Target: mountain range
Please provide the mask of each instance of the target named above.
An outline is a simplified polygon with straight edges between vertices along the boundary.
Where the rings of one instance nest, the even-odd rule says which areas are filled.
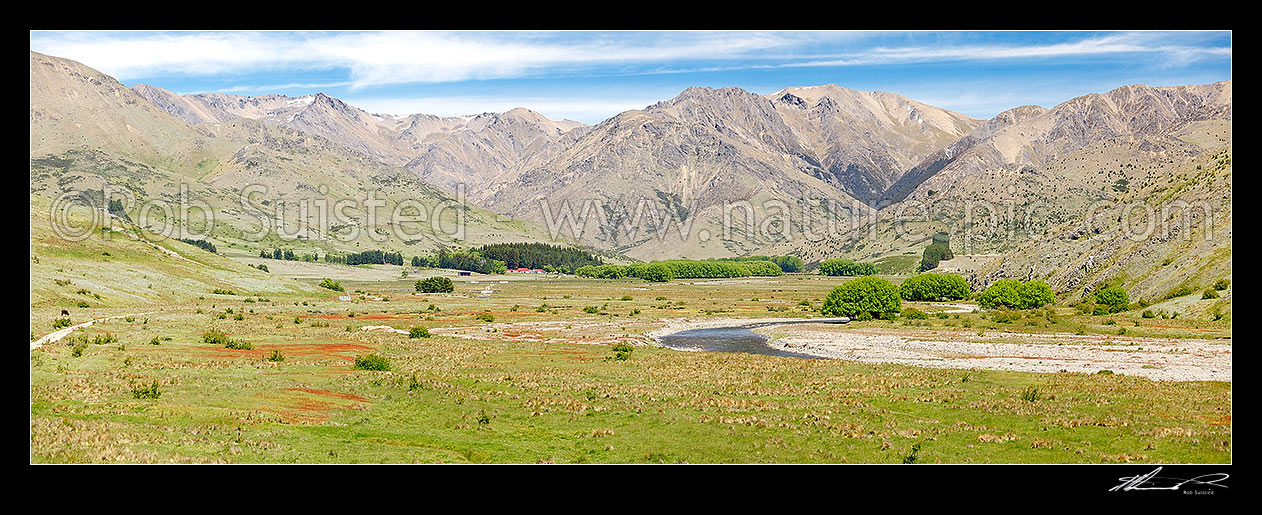
[[[934,231],[946,231],[968,253],[1018,256],[1065,252],[1065,262],[1048,264],[1036,275],[1059,279],[1061,291],[1087,288],[1064,271],[1091,248],[1049,250],[1047,241],[1077,241],[1043,235],[1073,232],[1100,202],[1151,200],[1205,200],[1203,191],[1188,186],[1169,196],[1168,181],[1194,163],[1226,161],[1227,214],[1230,210],[1231,81],[1175,87],[1129,86],[1076,98],[1050,108],[1020,105],[985,121],[890,93],[849,90],[834,84],[786,88],[764,96],[738,88],[689,88],[670,100],[618,114],[593,126],[568,120],[552,120],[527,108],[457,117],[372,114],[322,93],[297,97],[278,95],[178,94],[150,85],[127,86],[80,63],[31,52],[31,130],[32,194],[48,195],[75,187],[110,181],[140,196],[172,196],[177,180],[193,180],[200,194],[223,207],[248,184],[264,184],[287,198],[315,198],[317,194],[351,195],[384,188],[393,207],[415,198],[428,207],[462,197],[475,204],[471,234],[461,241],[444,241],[431,231],[408,241],[393,239],[377,245],[413,251],[499,240],[546,241],[557,237],[639,259],[724,257],[764,253],[795,254],[810,262],[835,257],[875,260],[917,254]],[[970,210],[982,204],[988,217],[1006,208],[1005,231],[983,230]],[[806,213],[817,209],[824,218],[845,221],[845,230],[819,235]],[[223,241],[244,248],[260,245],[237,237],[248,223],[229,216]],[[996,264],[973,279],[980,281],[1021,273]],[[319,235],[303,244],[327,250],[368,243],[325,242]],[[1183,276],[1152,282],[1153,293]],[[274,215],[274,206],[250,205],[262,215]],[[1189,257],[1221,253],[1221,245]]]

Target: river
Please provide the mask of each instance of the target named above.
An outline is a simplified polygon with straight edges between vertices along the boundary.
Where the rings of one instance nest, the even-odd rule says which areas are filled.
[[[778,349],[769,345],[766,337],[751,330],[755,328],[773,325],[804,323],[829,323],[836,324],[849,322],[848,318],[836,318],[832,319],[811,319],[753,323],[736,326],[692,329],[678,332],[659,337],[659,342],[664,346],[675,350],[713,352],[733,352],[814,359],[826,359],[821,357]]]

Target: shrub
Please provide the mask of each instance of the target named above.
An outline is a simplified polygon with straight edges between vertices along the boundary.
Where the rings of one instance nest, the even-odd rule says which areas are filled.
[[[228,349],[239,350],[252,350],[252,345],[250,342],[242,340],[230,339],[223,346]]]
[[[832,259],[820,263],[819,268],[820,274],[831,276],[862,276],[875,275],[877,272],[876,266],[870,263],[858,263],[844,259]]]
[[[409,338],[415,339],[416,338],[427,338],[431,336],[427,328],[421,327],[412,327],[409,332]]]
[[[624,361],[628,359],[634,348],[630,345],[626,343],[618,343],[613,346],[612,349],[615,353],[613,359],[619,361]]]
[[[821,313],[827,316],[871,317],[887,319],[891,318],[901,310],[901,302],[897,287],[886,280],[874,277],[863,277],[835,287],[828,295],[821,309]]]
[[[272,354],[267,358],[268,361],[275,362],[283,362],[285,358],[282,353],[278,350],[273,350]]]
[[[1225,279],[1220,279],[1213,284],[1213,289],[1221,291],[1227,289],[1230,284],[1230,280],[1223,278]]]
[[[454,284],[448,277],[430,277],[429,278],[418,280],[415,285],[416,291],[426,293],[449,293],[454,291]]]
[[[977,300],[982,307],[989,308],[1005,307],[1008,308],[1020,308],[1022,303],[1019,289],[1021,284],[1018,281],[1010,279],[1000,279],[991,285],[978,296]]]
[[[1208,288],[1204,290],[1202,295],[1202,299],[1214,299],[1219,297],[1218,291],[1213,288]]]
[[[1040,396],[1039,392],[1037,388],[1033,386],[1030,386],[1024,389],[1020,395],[1020,399],[1030,402],[1034,402],[1039,400]]]
[[[1049,285],[1042,281],[1036,281],[1022,283],[1019,290],[1023,305],[1022,309],[1031,309],[1055,302],[1055,297]]]
[[[323,288],[329,289],[335,291],[345,291],[343,286],[340,285],[340,282],[334,281],[329,278],[323,278],[319,286]]]
[[[390,364],[387,358],[376,354],[369,354],[356,357],[354,365],[355,369],[375,371],[386,371],[390,369]]]
[[[54,319],[52,325],[54,330],[56,330],[67,327],[71,325],[71,320],[67,317],[60,318]]]
[[[160,397],[159,384],[156,378],[149,386],[132,386],[131,392],[135,399],[156,399]]]
[[[225,344],[230,340],[226,333],[216,329],[212,329],[203,333],[202,337],[203,343],[218,344]]]
[[[1055,302],[1055,297],[1048,285],[1042,281],[1031,281],[1023,283],[1012,279],[999,279],[978,296],[978,301],[981,306],[988,308],[1031,309]]]
[[[949,274],[935,274],[921,274],[907,279],[900,286],[900,295],[902,299],[912,301],[959,300],[966,299],[971,293],[971,289],[968,283],[961,276]]]
[[[1096,299],[1097,303],[1107,306],[1110,313],[1126,311],[1130,301],[1127,292],[1123,288],[1113,286],[1100,289],[1096,293]]]
[[[1141,315],[1144,318],[1154,318],[1156,317],[1155,313],[1151,310],[1144,310]]]
[[[490,323],[494,321],[494,316],[490,313],[479,313],[475,318],[478,320]]]

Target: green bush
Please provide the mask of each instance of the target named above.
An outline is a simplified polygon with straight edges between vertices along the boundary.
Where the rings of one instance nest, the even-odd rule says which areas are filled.
[[[675,275],[672,269],[667,265],[660,263],[650,263],[637,270],[637,276],[645,280],[652,282],[667,282],[673,279]]]
[[[612,349],[615,353],[613,359],[619,361],[624,361],[629,359],[634,348],[630,345],[626,343],[618,343],[613,346]]]
[[[52,326],[54,330],[56,330],[67,327],[71,325],[71,320],[67,317],[65,318],[60,318],[54,319]]]
[[[874,275],[878,272],[875,265],[871,263],[859,263],[844,259],[832,259],[821,262],[819,266],[819,273],[823,275],[834,276],[863,276]]]
[[[421,327],[412,327],[409,332],[409,338],[427,338],[431,336],[427,328]]]
[[[1220,279],[1213,284],[1213,289],[1220,291],[1225,290],[1230,286],[1230,280],[1223,278],[1225,279]]]
[[[479,313],[475,318],[478,320],[490,323],[494,321],[494,317],[491,313],[487,313]]]
[[[1208,288],[1204,290],[1202,295],[1202,299],[1212,299],[1219,298],[1218,291],[1213,288]]]
[[[160,397],[159,384],[156,378],[149,386],[133,386],[131,390],[132,394],[135,399],[156,399]]]
[[[767,260],[738,258],[741,260],[668,260],[649,263],[639,263],[631,265],[590,265],[581,267],[573,272],[580,277],[615,279],[629,277],[636,277],[655,282],[665,282],[675,278],[725,278],[759,276],[778,276],[784,273],[779,264]]]
[[[369,354],[356,357],[354,364],[355,369],[375,371],[386,371],[391,369],[390,364],[387,358],[376,354]]]
[[[1144,318],[1148,318],[1148,319],[1156,317],[1155,313],[1151,310],[1144,310],[1141,315]]]
[[[252,344],[248,341],[232,339],[229,339],[224,345],[225,348],[236,350],[252,350]]]
[[[448,277],[430,277],[429,278],[418,280],[415,285],[416,291],[426,293],[449,293],[454,291],[454,284]]]
[[[1115,286],[1099,289],[1096,293],[1096,302],[1101,305],[1107,306],[1110,313],[1115,313],[1127,310],[1130,302],[1127,292],[1123,288]]]
[[[981,306],[987,308],[1031,309],[1055,302],[1055,297],[1048,285],[1042,281],[1031,281],[1023,283],[1012,279],[999,279],[978,296],[978,301]]]
[[[971,289],[968,283],[961,276],[949,274],[935,274],[921,274],[907,279],[900,286],[900,295],[903,300],[914,301],[962,300],[967,298],[971,293]]]
[[[341,286],[339,282],[334,281],[329,278],[323,278],[319,285],[320,287],[336,291],[345,291],[343,286]]]
[[[203,343],[218,344],[225,344],[231,339],[223,332],[216,329],[212,329],[203,333],[202,337]]]
[[[835,287],[828,295],[821,309],[821,313],[827,316],[861,317],[865,315],[872,318],[890,319],[901,311],[901,301],[897,287],[887,280],[874,277],[863,277]]]
[[[273,350],[272,354],[267,358],[268,361],[275,362],[283,362],[285,358],[284,357],[280,350]]]

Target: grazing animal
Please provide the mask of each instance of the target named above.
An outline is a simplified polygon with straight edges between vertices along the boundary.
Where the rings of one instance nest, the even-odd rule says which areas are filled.
[[[61,311],[61,315],[64,316],[68,316],[71,314],[68,312],[69,311],[64,309]]]

